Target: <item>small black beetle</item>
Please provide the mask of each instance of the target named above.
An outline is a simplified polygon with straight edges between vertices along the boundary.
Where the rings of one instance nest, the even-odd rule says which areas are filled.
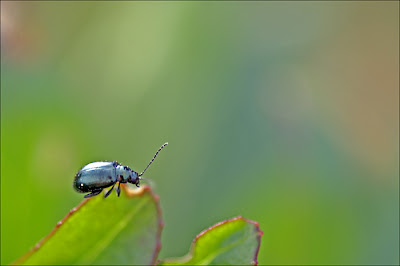
[[[102,161],[90,163],[79,170],[75,177],[73,184],[74,189],[81,193],[91,192],[83,197],[86,198],[94,196],[102,192],[102,190],[112,185],[112,188],[104,195],[105,199],[111,192],[118,181],[119,183],[116,189],[118,197],[120,194],[120,184],[128,182],[134,184],[138,187],[142,176],[147,169],[155,159],[158,154],[168,143],[168,142],[161,146],[145,169],[140,174],[126,166],[122,165],[115,161],[112,162],[108,161]]]

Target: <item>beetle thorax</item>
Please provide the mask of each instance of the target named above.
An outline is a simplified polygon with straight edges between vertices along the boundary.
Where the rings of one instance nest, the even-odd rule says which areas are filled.
[[[138,175],[138,173],[132,170],[128,167],[123,165],[118,165],[116,168],[116,172],[117,180],[122,183],[126,183],[128,182],[134,184],[136,184],[139,178]]]

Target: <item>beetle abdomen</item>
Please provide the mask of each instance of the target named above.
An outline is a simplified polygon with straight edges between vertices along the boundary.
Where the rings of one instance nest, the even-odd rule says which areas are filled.
[[[95,162],[89,164],[85,166],[80,170],[78,172],[74,180],[74,187],[77,191],[82,193],[91,191],[98,190],[108,187],[112,185],[117,181],[115,163],[113,162]]]

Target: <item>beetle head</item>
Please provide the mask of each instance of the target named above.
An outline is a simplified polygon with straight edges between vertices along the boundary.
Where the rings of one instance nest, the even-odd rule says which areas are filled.
[[[132,172],[132,173],[128,179],[128,182],[137,186],[138,188],[140,181],[140,179],[137,172],[133,171]]]

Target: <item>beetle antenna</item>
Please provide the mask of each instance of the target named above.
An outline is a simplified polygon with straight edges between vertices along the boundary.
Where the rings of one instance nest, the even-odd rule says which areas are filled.
[[[139,177],[143,175],[144,173],[152,163],[155,159],[158,154],[164,147],[168,145],[168,142],[167,142],[161,146],[155,154],[153,158],[149,163],[145,169],[139,174]]]

